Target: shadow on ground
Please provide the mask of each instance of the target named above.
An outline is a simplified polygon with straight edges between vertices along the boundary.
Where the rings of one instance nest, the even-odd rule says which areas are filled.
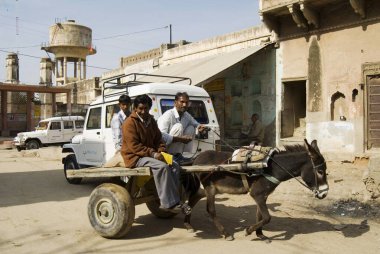
[[[51,201],[61,201],[72,200],[77,198],[89,196],[94,188],[98,185],[104,182],[110,182],[110,179],[99,179],[83,180],[80,185],[75,185],[69,184],[66,180],[62,169],[56,170],[30,171],[28,172],[1,173],[0,176],[0,190],[1,196],[0,203],[0,207],[14,206]]]
[[[370,230],[367,220],[363,220],[357,224],[336,225],[326,220],[311,218],[281,217],[273,215],[275,210],[281,211],[281,205],[277,203],[267,205],[272,212],[272,219],[270,223],[264,227],[264,233],[268,235],[272,241],[281,240],[289,240],[297,235],[306,234],[311,234],[321,232],[341,232],[346,238],[353,238],[361,236]],[[153,237],[165,234],[175,228],[182,228],[186,230],[183,225],[184,216],[181,214],[171,219],[160,219],[151,214],[141,216],[136,215],[135,223],[125,239],[140,239]],[[244,231],[247,226],[254,224],[256,207],[255,205],[235,207],[220,204],[216,204],[217,213],[221,222],[225,227],[227,231],[233,234],[239,233],[239,235],[244,235]],[[196,231],[194,237],[205,239],[216,239],[221,238],[205,210],[206,200],[201,200],[193,211],[191,222]],[[253,240],[259,240],[254,233],[249,238]]]

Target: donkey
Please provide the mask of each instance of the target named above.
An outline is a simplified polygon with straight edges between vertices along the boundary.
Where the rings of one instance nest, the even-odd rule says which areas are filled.
[[[207,211],[220,234],[227,240],[234,240],[233,235],[227,232],[216,216],[215,203],[215,195],[223,193],[234,194],[244,194],[249,193],[255,201],[257,205],[256,218],[256,223],[246,228],[246,236],[250,235],[254,230],[259,238],[269,242],[269,240],[262,232],[263,226],[269,223],[271,219],[266,202],[268,197],[276,188],[280,183],[296,177],[300,176],[305,183],[299,182],[314,192],[316,198],[322,199],[326,197],[329,189],[326,174],[326,163],[317,145],[317,141],[313,140],[310,145],[305,138],[305,146],[298,145],[290,146],[286,146],[284,151],[280,151],[273,154],[263,174],[245,178],[249,185],[244,184],[241,175],[232,172],[218,171],[196,174],[204,187],[204,193],[199,189],[190,196],[188,204],[192,207],[205,195],[207,199]],[[225,164],[231,157],[232,153],[228,152],[204,151],[194,161],[193,165],[212,165]],[[185,227],[190,231],[194,231],[190,223],[191,214],[185,216]]]

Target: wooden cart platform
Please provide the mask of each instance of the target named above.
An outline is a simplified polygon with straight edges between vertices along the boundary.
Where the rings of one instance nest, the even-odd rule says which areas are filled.
[[[107,177],[130,176],[147,176],[152,174],[149,167],[126,168],[122,167],[89,167],[89,168],[66,170],[67,178],[80,178],[103,177]],[[266,166],[264,162],[252,162],[245,165],[242,163],[227,164],[215,165],[202,165],[186,166],[182,166],[182,170],[187,173],[198,173],[216,171],[235,171],[240,172],[245,171],[248,169],[260,169]]]

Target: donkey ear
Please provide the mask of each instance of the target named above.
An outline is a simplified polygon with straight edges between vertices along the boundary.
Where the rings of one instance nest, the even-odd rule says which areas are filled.
[[[313,140],[311,143],[311,145],[314,149],[314,150],[320,154],[320,151],[317,144],[317,140]]]
[[[316,151],[313,146],[308,143],[307,139],[304,139],[305,147],[310,155],[313,156],[315,156],[316,152]],[[312,142],[313,143],[315,140]]]

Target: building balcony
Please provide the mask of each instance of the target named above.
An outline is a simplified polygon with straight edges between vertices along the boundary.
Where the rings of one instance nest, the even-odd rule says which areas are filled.
[[[260,0],[260,9],[259,11],[263,22],[269,29],[277,34],[280,34],[280,25],[289,18],[297,28],[308,31],[321,28],[321,22],[326,15],[346,15],[348,9],[350,15],[354,15],[360,19],[366,19],[366,10],[368,10],[373,0]]]

